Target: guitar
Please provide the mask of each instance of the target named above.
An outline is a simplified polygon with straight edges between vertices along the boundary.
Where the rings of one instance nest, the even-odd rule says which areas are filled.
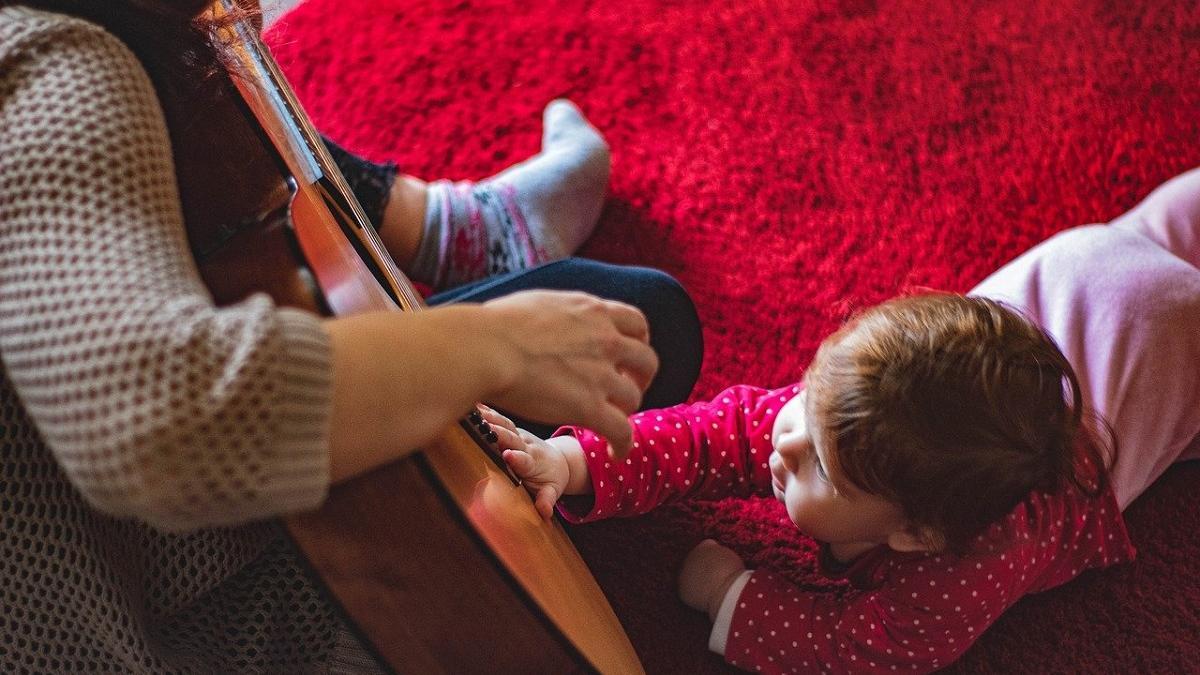
[[[560,525],[543,520],[486,435],[486,426],[478,417],[455,424],[416,454],[335,487],[319,511],[284,518],[285,528],[329,595],[380,660],[399,672],[570,672],[641,673],[641,665],[612,609]],[[227,28],[226,41],[234,46],[237,62],[228,79],[237,91],[220,123],[197,125],[192,142],[183,144],[200,156],[218,137],[261,140],[258,148],[236,149],[238,171],[254,178],[208,189],[215,202],[253,204],[252,213],[236,216],[219,207],[196,207],[203,199],[184,200],[191,243],[206,284],[219,304],[229,304],[257,291],[267,292],[279,303],[329,315],[374,311],[422,311],[421,299],[387,253],[254,27],[238,21]],[[211,10],[219,16],[231,17],[232,0],[218,0]]]

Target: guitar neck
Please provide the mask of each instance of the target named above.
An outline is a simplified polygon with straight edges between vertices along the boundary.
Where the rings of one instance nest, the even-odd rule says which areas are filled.
[[[396,303],[405,311],[417,311],[425,306],[412,284],[395,263],[328,151],[270,52],[255,29],[244,21],[236,21],[226,29],[225,39],[234,47],[238,67],[233,74],[234,81],[281,156],[292,175],[317,191],[330,210],[339,220],[346,234],[359,250],[381,284]],[[228,16],[233,9],[232,0],[217,0],[212,11],[219,16]]]

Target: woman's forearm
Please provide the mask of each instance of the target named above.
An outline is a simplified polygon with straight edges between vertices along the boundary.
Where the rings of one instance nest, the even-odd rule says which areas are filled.
[[[580,293],[535,290],[513,294],[481,305],[461,304],[438,307],[417,313],[381,312],[325,320],[332,347],[331,476],[336,483],[402,456],[432,439],[438,432],[482,399],[529,419],[584,426],[604,435],[615,448],[620,438],[630,442],[631,432],[627,415],[638,406],[641,391],[657,369],[657,357],[649,346],[645,317],[633,307]]]
[[[331,338],[333,368],[330,434],[331,480],[336,483],[406,455],[428,442],[490,392],[509,386],[512,375],[502,359],[503,346],[488,328],[487,309],[478,305],[462,305],[415,313],[375,313],[326,320],[325,327]]]

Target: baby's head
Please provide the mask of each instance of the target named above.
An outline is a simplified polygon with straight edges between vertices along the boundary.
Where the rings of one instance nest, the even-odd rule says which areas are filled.
[[[894,506],[911,538],[906,545],[893,548],[964,551],[978,533],[1004,516],[1033,490],[1057,491],[1070,483],[1092,493],[1105,477],[1103,457],[1082,423],[1082,400],[1076,376],[1063,354],[1046,334],[1026,318],[994,300],[947,294],[929,294],[894,299],[860,314],[822,344],[806,377],[806,419],[813,445],[820,447],[821,472],[835,488],[873,503]]]

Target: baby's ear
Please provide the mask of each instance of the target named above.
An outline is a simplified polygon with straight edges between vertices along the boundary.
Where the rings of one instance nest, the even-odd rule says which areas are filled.
[[[892,532],[888,537],[887,544],[891,549],[900,552],[924,552],[933,553],[941,549],[944,539],[941,533],[929,527],[909,524]]]

